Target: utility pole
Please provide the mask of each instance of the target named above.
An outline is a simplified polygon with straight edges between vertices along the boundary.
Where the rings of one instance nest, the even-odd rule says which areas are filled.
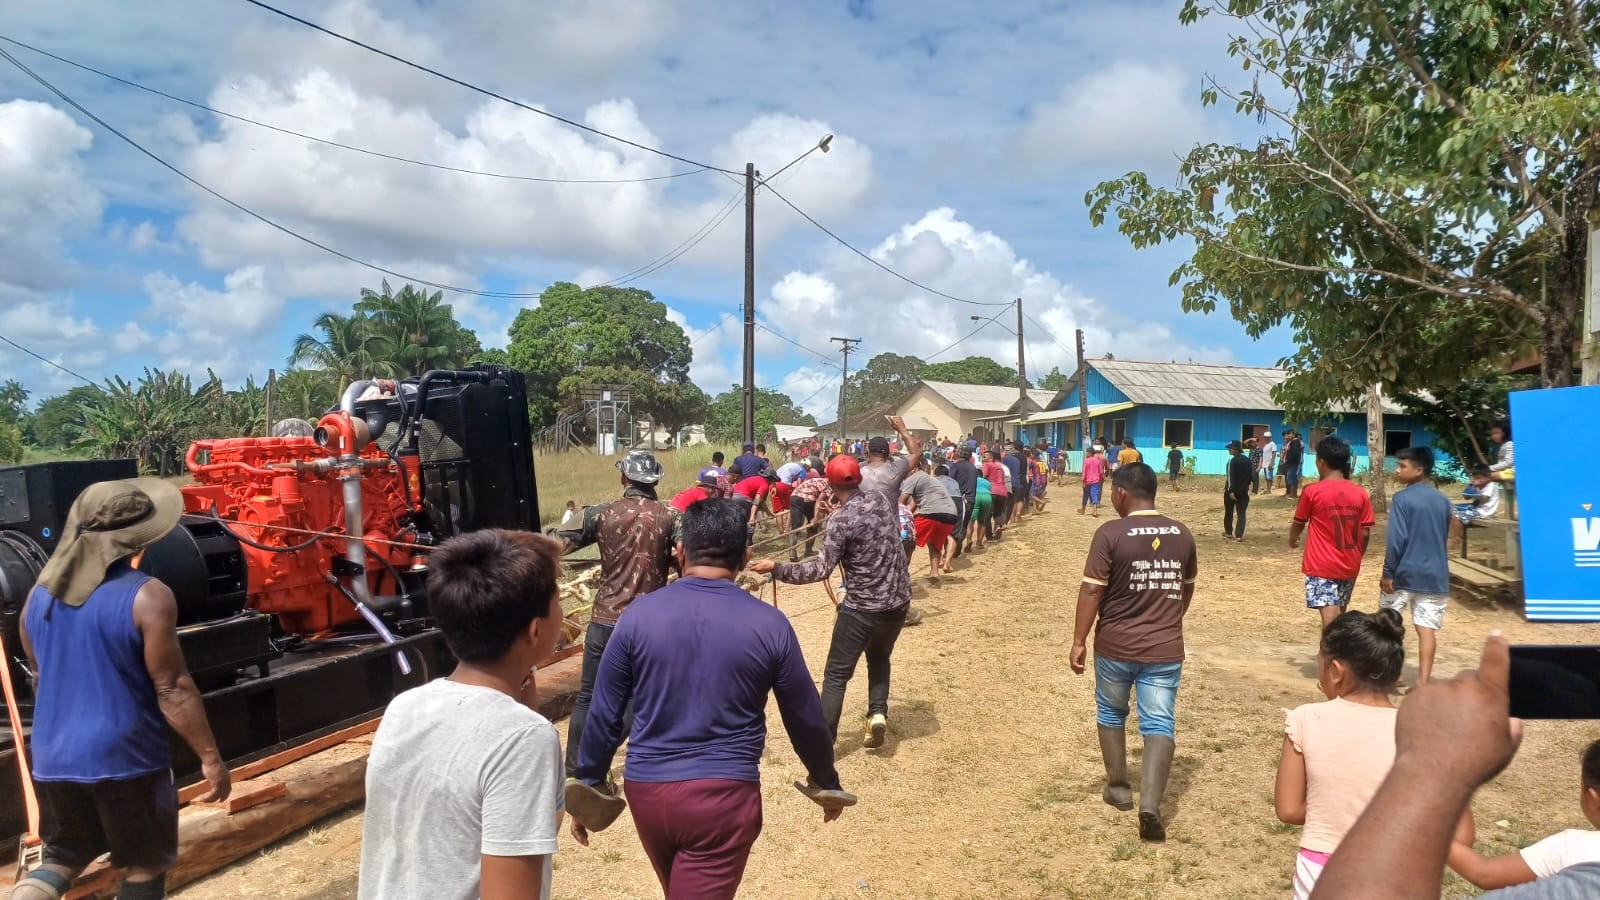
[[[838,421],[841,439],[847,438],[847,397],[848,375],[848,358],[855,345],[861,343],[863,339],[855,338],[831,337],[830,341],[842,343],[843,363],[842,370],[843,378],[841,384],[837,421]]]
[[[276,368],[269,370],[265,388],[265,401],[266,429],[263,434],[270,436],[274,422],[276,383]]]
[[[753,163],[747,163],[745,177],[745,208],[744,338],[743,381],[743,443],[755,442],[754,408],[755,390],[755,252],[754,247],[755,231],[754,204],[757,173]]]
[[[1017,324],[1016,332],[1017,340],[1017,362],[1019,399],[1018,403],[1019,435],[1021,428],[1021,424],[1026,418],[1028,401],[1024,349],[1024,318],[1022,300],[1019,296],[1015,301]]]
[[[1077,382],[1080,416],[1080,435],[1079,450],[1085,450],[1089,444],[1089,421],[1086,385],[1087,367],[1085,353],[1085,341],[1083,329],[1076,329],[1076,344],[1077,368],[1075,378]]]

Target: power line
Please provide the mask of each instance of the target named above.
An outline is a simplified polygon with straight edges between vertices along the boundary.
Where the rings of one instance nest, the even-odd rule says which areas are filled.
[[[1024,312],[1025,318],[1043,332],[1047,338],[1070,357],[1075,360],[1077,351],[1067,347],[1054,337],[1054,335],[1050,328],[1036,319],[1030,314]]]
[[[84,376],[77,372],[51,360],[1,334],[0,341],[54,368],[79,379],[92,386],[99,387],[98,383]]]
[[[708,237],[733,213],[743,195],[742,187],[704,224],[676,247],[661,256],[642,266],[595,287],[622,286],[654,273],[675,261]]]
[[[803,351],[811,354],[832,367],[838,366],[830,356],[812,348],[806,346],[758,321],[756,327]]]
[[[800,216],[834,240],[858,256],[892,276],[925,292],[957,302],[980,307],[993,307],[1012,306],[1010,302],[1001,303],[976,301],[952,295],[927,286],[889,267],[853,245],[825,226],[797,206],[770,184],[763,182],[768,191],[778,198]],[[256,2],[256,0],[246,0],[246,2]]]
[[[710,169],[731,174],[740,174],[727,169],[694,160],[624,138],[512,99],[506,96],[407,59],[330,29],[259,0],[243,0],[249,4],[337,39],[470,90],[598,136],[644,151],[703,169]]]
[[[996,319],[999,314],[995,316],[982,320],[981,324],[971,332],[952,343],[931,354],[924,358],[924,362],[930,362],[936,357],[941,355],[975,336],[986,328],[991,324],[995,323]]]
[[[27,66],[5,49],[0,47],[0,58],[9,62],[67,104],[142,154],[195,187],[242,213],[286,235],[346,261],[398,279],[442,290],[488,298],[528,300],[543,298],[543,293],[489,291],[438,282],[394,270],[359,258],[318,241],[251,209],[208,186],[147,148],[94,113]],[[665,261],[659,258],[645,274],[657,271],[686,252],[688,247]]]
[[[820,387],[810,395],[794,404],[795,408],[802,408],[807,403],[819,396],[822,392],[831,388],[834,386],[833,382],[843,376],[837,375],[830,375]]]
[[[361,154],[416,166],[469,175],[519,181],[560,184],[615,184],[638,183],[672,179],[708,171],[705,167],[671,174],[636,178],[600,179],[557,178],[521,175],[445,165],[370,149],[312,135],[275,125],[242,115],[225,111],[124,78],[0,34],[0,40],[109,80],[209,113],[301,139]]]

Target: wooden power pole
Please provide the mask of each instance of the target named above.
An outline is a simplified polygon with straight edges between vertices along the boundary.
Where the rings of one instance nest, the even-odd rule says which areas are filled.
[[[1381,384],[1374,384],[1369,389],[1367,397],[1367,434],[1369,469],[1369,491],[1374,512],[1384,512],[1386,508],[1386,493],[1385,476],[1386,472],[1384,411]]]

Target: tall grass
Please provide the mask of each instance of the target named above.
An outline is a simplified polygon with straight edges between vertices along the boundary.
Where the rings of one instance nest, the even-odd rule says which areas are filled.
[[[602,457],[580,452],[535,455],[535,478],[538,491],[542,526],[548,527],[559,522],[568,501],[574,501],[578,508],[620,496],[621,490],[620,478],[616,465],[621,456]],[[666,501],[680,491],[693,485],[700,469],[710,465],[713,452],[721,449],[729,462],[740,453],[738,446],[727,447],[705,444],[674,450],[658,450],[654,453],[666,472],[658,488],[659,499]]]

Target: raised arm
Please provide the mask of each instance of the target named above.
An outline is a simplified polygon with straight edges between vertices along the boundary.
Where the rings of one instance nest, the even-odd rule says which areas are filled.
[[[897,415],[885,417],[901,439],[902,446],[906,448],[906,455],[913,458],[918,457],[923,449],[923,442],[908,431],[905,426],[903,418]]]
[[[231,790],[230,773],[219,752],[206,716],[201,696],[186,667],[176,632],[177,607],[173,591],[160,581],[150,580],[141,587],[133,602],[133,618],[143,640],[145,666],[154,687],[161,712],[169,725],[195,753],[200,760],[202,775],[211,788],[204,801],[225,800]]]

